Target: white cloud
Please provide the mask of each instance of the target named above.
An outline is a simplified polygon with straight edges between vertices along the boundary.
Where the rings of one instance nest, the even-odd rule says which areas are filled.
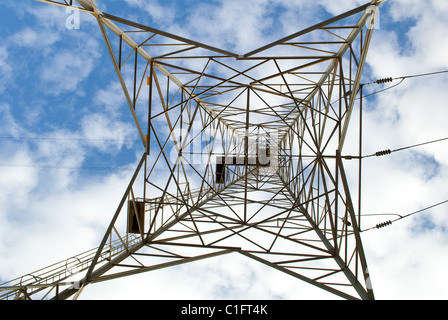
[[[371,234],[364,233],[364,242],[369,244],[367,252],[372,262],[369,268],[372,277],[373,285],[377,290],[377,297],[382,300],[393,299],[413,300],[420,299],[434,299],[438,300],[446,299],[446,287],[448,283],[443,273],[448,260],[447,251],[447,236],[439,230],[415,233],[397,224]]]
[[[199,39],[204,43],[210,44],[222,48],[227,48],[239,52],[243,52],[254,49],[272,38],[272,34],[267,34],[263,33],[272,26],[273,19],[269,15],[269,4],[265,1],[229,1],[203,4],[194,8],[188,16],[186,21],[187,25],[182,27],[182,29],[186,28],[191,35]],[[251,10],[247,10],[250,6]]]
[[[76,168],[83,165],[88,153],[105,146],[79,139],[87,139],[93,132],[86,126],[78,132],[58,129],[53,132],[47,132],[48,136],[58,137],[55,139],[38,139],[27,142],[18,143],[14,140],[4,139],[2,143],[2,152],[0,156],[0,231],[2,235],[0,253],[3,258],[0,263],[0,272],[2,280],[10,279],[33,271],[97,246],[100,238],[123,193],[132,173],[126,171],[110,172],[105,171],[100,175],[84,174]],[[109,130],[109,144],[121,134],[127,134],[126,127],[110,118],[106,121],[104,117],[97,115],[89,119],[95,121],[96,125],[103,125],[103,131]],[[8,108],[4,107],[2,121],[5,127],[14,128],[6,132],[23,134],[25,130],[18,125],[16,119],[8,112]],[[112,145],[115,151],[120,149],[122,142]],[[22,259],[26,260],[27,264],[21,263]],[[104,137],[93,136],[99,140]]]
[[[0,134],[4,136],[16,136],[22,134],[22,129],[19,123],[18,124],[16,120],[14,117],[11,112],[11,107],[9,104],[5,103],[1,102],[3,103],[0,103],[0,118],[2,121],[2,126],[0,126]]]
[[[96,41],[100,34],[93,34],[88,31],[90,24],[96,20],[84,14],[78,29],[68,29],[65,21],[71,17],[64,8],[36,3],[30,6],[19,6],[17,10],[27,15],[26,23],[16,32],[11,34],[7,39],[7,46],[24,50],[24,54],[28,54],[30,58],[20,61],[11,59],[17,68],[27,66],[26,72],[31,74],[31,70],[38,70],[38,77],[45,85],[41,88],[46,94],[58,95],[62,93],[73,92],[81,93],[80,84],[91,74],[99,60],[100,41]],[[7,65],[0,61],[0,68],[4,67],[4,78],[11,71],[6,69]],[[1,49],[0,54],[1,61],[7,61],[6,51]]]
[[[105,114],[98,113],[94,113],[84,117],[81,121],[81,129],[84,137],[90,146],[97,148],[102,151],[116,151],[121,149],[125,145],[126,141],[130,141],[130,138],[135,136],[136,129],[127,123],[115,121]]]
[[[98,90],[95,96],[94,100],[96,105],[110,115],[115,118],[117,115],[117,113],[123,106],[125,103],[125,108],[128,108],[127,101],[126,103],[125,97],[120,84],[118,80],[112,82],[105,87]]]
[[[0,159],[1,163],[6,165],[0,167],[1,173],[2,192],[0,200],[1,203],[8,204],[25,210],[29,194],[37,185],[37,174],[36,170],[23,170],[11,168],[6,164],[20,164],[24,166],[32,165],[32,158],[28,149],[22,149],[12,154],[2,154]]]
[[[0,266],[2,277],[11,279],[72,256],[96,246],[100,240],[99,235],[105,230],[105,226],[113,213],[121,196],[129,176],[121,174],[113,174],[103,180],[93,181],[76,186],[72,184],[56,191],[44,188],[54,182],[52,175],[48,175],[50,169],[40,171],[39,185],[46,178],[46,183],[35,187],[34,191],[29,193],[27,197],[19,197],[21,193],[15,193],[14,198],[21,202],[23,206],[11,206],[11,200],[0,203],[2,215],[2,240],[5,241],[1,247],[2,259]],[[14,174],[21,172],[29,182],[29,169],[15,169]],[[26,264],[21,263],[22,259],[27,260]],[[55,169],[56,173],[63,171]],[[27,206],[32,203],[32,207]]]
[[[13,43],[17,46],[21,46],[29,48],[34,48],[34,49],[38,48],[42,50],[48,48],[46,49],[50,50],[49,46],[51,46],[60,40],[60,34],[52,30],[34,30],[29,27],[25,27],[19,31],[11,37]]]
[[[128,5],[132,7],[136,7],[142,9],[150,16],[154,23],[159,24],[157,25],[168,26],[175,20],[176,10],[173,6],[161,4],[156,0],[147,1],[137,0],[124,0]],[[141,23],[145,23],[140,21],[139,21]]]
[[[95,68],[100,56],[98,50],[98,42],[90,37],[84,38],[88,34],[84,34],[75,40],[78,44],[83,43],[83,48],[75,50],[74,48],[62,50],[57,52],[53,52],[50,56],[46,57],[46,61],[42,64],[40,76],[41,80],[46,84],[45,88],[45,92],[55,95],[68,92],[77,92],[80,88],[80,84],[87,79]]]

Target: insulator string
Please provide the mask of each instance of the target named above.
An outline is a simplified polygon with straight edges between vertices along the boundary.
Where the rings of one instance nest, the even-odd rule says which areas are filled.
[[[365,98],[391,89],[399,85],[406,79],[414,78],[419,77],[430,76],[439,74],[448,73],[448,70],[441,70],[443,71],[432,72],[419,74],[403,76],[399,77],[389,77],[378,79],[375,81],[363,84],[361,85],[364,86],[375,84],[382,84],[392,82],[395,80],[400,80],[400,82],[396,84],[381,90],[372,93],[367,95],[365,95],[361,98]]]
[[[363,158],[374,157],[374,156],[378,157],[382,156],[389,155],[392,153],[408,149],[414,148],[425,145],[431,144],[448,140],[448,137],[438,139],[412,145],[400,148],[395,149],[393,150],[389,149],[376,152],[376,153],[360,157]]]
[[[361,231],[362,232],[368,231],[370,230],[383,228],[392,224],[392,223],[406,218],[426,211],[442,205],[448,203],[448,199],[443,201],[435,204],[418,210],[405,215],[402,215],[394,214],[400,216],[394,220],[390,220],[380,223],[377,224],[373,227],[368,228]]]

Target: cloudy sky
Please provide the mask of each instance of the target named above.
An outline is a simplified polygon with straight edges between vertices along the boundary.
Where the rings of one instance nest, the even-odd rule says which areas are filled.
[[[70,28],[73,16],[63,8],[28,0],[0,3],[0,25],[3,37],[0,50],[0,283],[98,246],[141,154],[141,144],[96,21],[89,14],[81,13],[76,28]],[[291,0],[216,0],[212,1],[174,0],[113,0],[97,2],[102,11],[237,53],[244,53],[330,17],[366,3],[361,0]],[[243,299],[330,299],[335,297],[236,254],[87,287],[81,298]],[[448,299],[446,272],[448,264],[448,203],[402,219],[385,228],[366,231],[362,233],[372,284],[377,299]],[[441,0],[389,0],[382,4],[378,25],[374,33],[362,82],[369,83],[379,78],[408,76],[448,70],[448,2]],[[367,228],[448,200],[448,140],[392,153],[388,156],[366,158],[363,163],[363,226]],[[363,151],[368,155],[387,148],[392,150],[447,137],[448,73],[407,78],[398,86],[365,98],[363,121]],[[399,83],[395,81],[384,85],[373,84],[365,87],[366,93],[373,93]]]

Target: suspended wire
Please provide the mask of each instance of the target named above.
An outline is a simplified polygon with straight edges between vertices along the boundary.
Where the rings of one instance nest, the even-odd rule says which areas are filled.
[[[99,171],[134,171],[134,169],[129,169],[117,167],[81,166],[60,165],[40,164],[20,164],[0,163],[0,167],[23,168],[47,169],[68,170],[76,170]],[[21,136],[17,137],[11,136],[0,136],[0,140],[44,140],[67,141],[82,141],[103,142],[107,143],[128,142],[137,142],[138,140],[125,139],[117,140],[110,139],[88,138],[77,138],[55,137],[27,137]]]
[[[368,228],[360,231],[361,232],[365,232],[370,230],[383,228],[387,226],[392,224],[392,223],[409,217],[426,211],[442,205],[448,203],[448,200],[446,200],[435,204],[416,211],[410,213],[405,215],[394,214],[394,215],[398,215],[399,217],[393,220],[389,220],[378,224],[373,227]],[[388,215],[390,214],[386,214],[384,215]],[[362,216],[366,216],[368,215],[364,215]]]
[[[378,84],[383,83],[390,82],[394,80],[413,78],[420,77],[429,76],[439,74],[448,73],[448,70],[444,70],[440,71],[426,73],[418,74],[404,76],[398,77],[392,78],[394,77],[385,78],[376,80],[376,81],[363,84],[364,86],[374,84]]]
[[[383,228],[392,224],[392,223],[410,216],[420,213],[441,205],[448,203],[448,200],[446,200],[436,204],[416,211],[403,216],[398,214],[375,214],[378,215],[396,215],[400,217],[393,220],[389,220],[379,223],[375,226],[361,231],[362,232],[374,229],[378,229]],[[420,143],[392,150],[388,149],[387,150],[379,151],[373,154],[361,157],[362,158],[377,156],[377,157],[382,156],[388,155],[394,152],[396,152],[421,146],[448,140],[448,136],[447,138],[438,139],[422,143]],[[368,215],[363,215],[366,216]]]
[[[375,81],[363,84],[361,86],[365,86],[373,84],[380,84],[387,83],[391,82],[395,80],[400,80],[400,82],[391,86],[375,92],[362,96],[361,98],[365,98],[391,89],[398,86],[399,85],[406,79],[421,77],[430,76],[439,74],[448,73],[448,70],[441,70],[443,71],[432,72],[419,74],[403,76],[399,77],[391,77],[379,79]]]
[[[416,147],[425,145],[434,143],[443,141],[448,140],[448,137],[440,139],[439,139],[426,142],[409,146],[393,150],[392,152],[399,151],[407,149]]]
[[[58,165],[36,164],[0,164],[0,167],[21,168],[45,169],[68,170],[75,170],[98,171],[135,171],[135,169],[130,169],[118,167],[104,167],[84,166],[80,166]]]
[[[396,87],[402,83],[405,79],[429,76],[446,73],[448,73],[448,70],[443,70],[441,71],[433,72],[411,75],[404,76],[398,77],[390,77],[379,79],[375,81],[366,83],[359,85],[362,87],[374,84],[382,84],[392,82],[395,80],[400,80],[400,82],[391,86],[372,93],[356,98],[356,100],[369,97],[378,94]],[[333,104],[341,100],[341,98],[340,98],[330,103]],[[350,94],[351,92],[350,90],[346,95],[346,96]]]
[[[399,85],[406,79],[402,78],[400,82],[396,84],[381,90],[374,92],[373,93],[362,96],[362,98],[366,98],[380,93],[391,89],[398,86]],[[358,98],[356,99],[361,99],[359,98]]]
[[[87,141],[108,142],[135,142],[139,140],[123,139],[118,140],[110,139],[87,138],[73,138],[51,137],[22,137],[4,136],[0,136],[0,139],[5,140],[52,140],[73,141]]]
[[[374,84],[380,84],[387,83],[391,82],[395,80],[401,80],[397,84],[372,93],[361,97],[362,98],[368,97],[391,89],[398,86],[406,79],[419,77],[430,76],[439,74],[448,73],[448,70],[426,73],[405,76],[393,78],[391,77],[387,78],[379,79],[374,82],[367,83],[361,85],[364,86]],[[380,229],[388,226],[395,222],[419,213],[421,213],[431,209],[442,205],[448,203],[448,200],[446,200],[427,207],[410,213],[406,215],[393,214],[398,216],[398,218],[392,220],[388,220],[377,224],[373,227],[360,231],[363,232],[375,229]],[[385,150],[379,151],[373,154],[361,157],[364,158],[376,156],[376,157],[388,155],[392,153],[425,145],[431,144],[443,141],[448,140],[448,136],[447,138],[438,139],[422,143],[412,145],[392,150],[389,149]]]
[[[364,86],[374,84],[381,84],[391,82],[395,80],[401,80],[400,82],[392,86],[378,91],[367,95],[362,96],[361,99],[393,88],[401,84],[405,79],[429,76],[446,73],[448,73],[448,70],[444,70],[440,71],[418,74],[410,75],[398,77],[393,78],[393,77],[384,78],[376,80],[376,81],[363,84],[361,85]],[[418,144],[392,150],[389,149],[385,150],[379,151],[374,154],[360,157],[365,158],[376,156],[378,157],[388,155],[395,152],[416,147],[434,143],[446,140],[448,140],[448,137],[444,138],[426,142]]]
[[[376,157],[388,155],[392,153],[400,151],[417,147],[421,146],[435,143],[443,141],[448,140],[448,137],[438,139],[421,143],[408,146],[391,150],[389,149],[381,151],[376,152],[376,153],[360,157],[362,158],[366,158],[376,156]]]

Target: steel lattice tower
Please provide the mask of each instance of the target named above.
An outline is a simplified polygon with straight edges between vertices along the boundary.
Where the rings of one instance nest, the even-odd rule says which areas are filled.
[[[361,106],[362,85],[360,81],[380,1],[376,0],[243,55],[236,54],[171,34],[99,11],[93,0],[59,1],[39,1],[84,11],[95,16],[143,144],[141,159],[98,248],[73,258],[2,285],[2,298],[29,298],[33,294],[48,291],[44,297],[66,299],[80,292],[89,284],[236,252],[344,298],[374,299],[360,234],[360,208],[355,207],[344,165],[349,160],[356,163],[359,181],[361,172],[361,133],[359,133],[359,155],[346,155],[343,147],[347,137],[352,112]]]

